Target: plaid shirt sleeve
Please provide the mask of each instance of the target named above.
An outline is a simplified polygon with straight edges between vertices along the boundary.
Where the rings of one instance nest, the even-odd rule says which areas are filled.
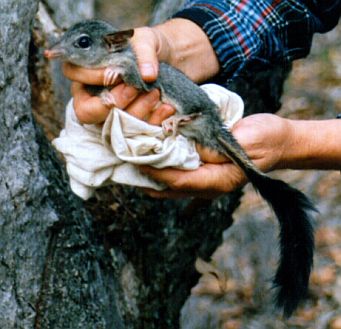
[[[222,75],[231,78],[235,76],[248,64],[252,61],[265,64],[278,63],[285,64],[295,59],[307,56],[310,50],[313,34],[317,32],[323,33],[332,29],[338,22],[341,10],[341,0],[234,0],[187,0],[183,9],[174,16],[191,20],[200,26],[208,36],[220,62]]]

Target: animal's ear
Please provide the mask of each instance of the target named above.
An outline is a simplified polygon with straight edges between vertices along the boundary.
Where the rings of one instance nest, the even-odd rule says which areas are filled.
[[[129,40],[133,35],[134,34],[134,30],[133,29],[129,29],[129,30],[120,31],[108,34],[103,37],[104,40],[106,44],[109,49],[116,48],[121,48],[127,45]]]

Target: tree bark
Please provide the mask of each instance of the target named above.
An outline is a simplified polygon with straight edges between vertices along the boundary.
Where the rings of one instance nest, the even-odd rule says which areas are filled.
[[[94,229],[91,218],[84,209],[81,202],[70,192],[65,175],[57,158],[41,131],[34,122],[31,110],[31,92],[28,77],[28,61],[30,33],[34,16],[37,10],[38,1],[31,0],[19,5],[17,1],[5,0],[0,3],[1,18],[0,37],[2,46],[0,50],[0,102],[2,107],[0,124],[1,128],[0,145],[1,162],[0,183],[0,220],[1,224],[0,257],[0,322],[2,328],[124,328],[122,317],[117,309],[117,283],[114,277],[108,274],[112,265]]]

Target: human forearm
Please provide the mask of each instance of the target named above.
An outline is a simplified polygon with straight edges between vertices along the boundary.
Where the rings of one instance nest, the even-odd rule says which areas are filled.
[[[341,120],[336,119],[334,120],[287,120],[288,126],[288,141],[287,146],[275,168],[306,169],[341,169],[341,147],[339,139],[341,131]]]

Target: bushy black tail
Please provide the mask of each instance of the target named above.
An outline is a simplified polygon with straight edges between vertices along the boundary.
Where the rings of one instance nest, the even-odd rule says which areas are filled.
[[[222,129],[218,134],[217,139],[221,146],[221,153],[230,157],[244,172],[254,186],[273,209],[278,219],[280,226],[280,259],[278,268],[274,278],[274,285],[278,290],[276,298],[276,302],[277,306],[283,308],[284,316],[289,317],[297,307],[301,300],[305,298],[307,294],[310,273],[313,263],[314,241],[313,226],[311,220],[311,215],[316,209],[309,199],[301,192],[282,181],[270,178],[258,170],[238,143],[229,131]]]
[[[274,179],[262,174],[248,170],[247,175],[251,182],[265,200],[267,201],[274,211],[279,221],[280,227],[280,262],[274,280],[274,285],[278,290],[276,297],[276,302],[277,306],[283,308],[284,317],[290,317],[302,299],[306,297],[308,289],[309,277],[313,263],[314,241],[313,226],[311,220],[311,216],[312,212],[317,210],[311,202],[303,193],[280,180]]]

